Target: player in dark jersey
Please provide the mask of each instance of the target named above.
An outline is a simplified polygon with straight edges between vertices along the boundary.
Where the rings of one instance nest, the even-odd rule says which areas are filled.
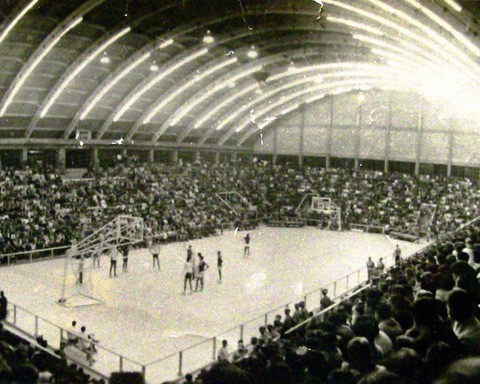
[[[199,260],[199,264],[198,264],[196,273],[195,277],[196,281],[195,291],[197,291],[200,284],[200,291],[203,291],[204,285],[204,276],[205,272],[209,267],[209,265],[204,261],[204,257],[199,252],[198,256]]]
[[[244,239],[245,243],[244,252],[244,258],[248,258],[250,255],[250,245],[249,247],[250,241],[250,237],[248,233]]]
[[[221,253],[221,251],[218,251],[217,254],[217,266],[219,278],[219,283],[223,282],[222,281],[222,277],[223,259]]]
[[[129,245],[125,245],[124,247],[123,245],[122,256],[123,254],[122,261],[123,259],[122,270],[124,272],[128,272],[128,261],[129,253],[131,249],[131,246]]]

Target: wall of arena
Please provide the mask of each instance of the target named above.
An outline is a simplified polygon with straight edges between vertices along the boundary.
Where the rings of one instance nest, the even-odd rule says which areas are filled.
[[[337,158],[380,161],[380,168],[388,167],[388,161],[409,163],[414,170],[421,172],[425,167],[441,171],[430,172],[425,168],[426,173],[459,174],[459,167],[478,167],[480,163],[480,153],[476,150],[480,145],[480,135],[474,132],[479,127],[473,122],[446,115],[446,109],[439,105],[434,105],[415,95],[390,91],[359,92],[324,98],[318,102],[304,105],[292,113],[271,123],[268,129],[261,133],[256,134],[255,150],[256,154],[267,154],[281,156],[323,156],[327,158]]]

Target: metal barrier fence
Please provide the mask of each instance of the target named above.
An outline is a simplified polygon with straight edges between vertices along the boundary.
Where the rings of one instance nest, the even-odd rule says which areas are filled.
[[[54,350],[59,350],[62,343],[66,341],[69,330],[61,327],[49,321],[14,303],[8,303],[7,323],[19,329],[31,338],[35,339],[41,335],[48,342],[48,346]],[[103,346],[97,343],[95,346],[97,352],[94,357],[96,362],[94,366],[89,368],[93,371],[97,372],[99,376],[109,377],[111,372],[124,371],[141,371],[145,373],[145,366],[141,363],[127,357]],[[87,366],[86,361],[75,360],[75,362]],[[90,343],[90,340],[75,334],[75,336],[84,339],[85,343]],[[79,349],[77,354],[82,355]]]
[[[0,262],[4,262],[5,258],[8,266],[17,262],[23,263],[26,262],[32,262],[40,260],[48,259],[52,259],[56,257],[62,257],[66,254],[64,253],[72,246],[68,245],[69,246],[63,246],[48,248],[41,249],[28,251],[24,251],[0,255]]]
[[[217,335],[172,354],[145,364],[146,381],[151,382],[154,380],[160,382],[172,379],[176,377],[181,376],[188,372],[194,372],[210,364],[216,360],[217,352],[221,345],[222,340],[227,340],[229,345],[236,345],[239,339],[246,340],[258,335],[258,328],[274,322],[276,314],[284,317],[284,311],[300,301],[304,301],[308,312],[316,312],[320,307],[320,301],[322,297],[322,289],[327,288],[333,301],[348,292],[353,288],[368,280],[368,275],[366,267],[356,270],[345,276],[335,281],[317,288],[295,299],[274,308],[263,314],[227,330]]]

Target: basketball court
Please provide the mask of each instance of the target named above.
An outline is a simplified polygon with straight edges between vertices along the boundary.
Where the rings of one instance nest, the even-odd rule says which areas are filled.
[[[160,256],[161,271],[153,270],[151,255],[144,249],[133,250],[130,254],[128,273],[122,273],[122,260],[118,261],[117,278],[109,278],[109,258],[101,258],[101,269],[87,269],[84,280],[92,285],[94,295],[102,300],[103,304],[72,308],[66,308],[56,303],[61,294],[65,263],[62,259],[46,261],[0,269],[1,285],[10,301],[59,326],[69,328],[72,319],[87,327],[87,333],[94,333],[102,346],[144,365],[168,355],[173,355],[165,360],[147,367],[146,378],[150,384],[173,378],[178,370],[178,351],[193,345],[201,344],[183,353],[182,364],[184,373],[201,366],[212,357],[212,337],[244,323],[243,336],[246,342],[257,333],[258,327],[265,324],[263,313],[275,308],[281,308],[275,313],[283,313],[284,304],[300,300],[309,292],[329,284],[355,270],[364,266],[369,255],[375,261],[384,256],[388,266],[391,262],[394,244],[399,243],[404,255],[415,251],[421,245],[398,241],[391,242],[385,235],[350,232],[325,231],[310,227],[298,228],[277,228],[261,227],[251,233],[251,258],[243,259],[243,239],[247,232],[226,231],[223,235],[188,242],[166,244]],[[183,295],[183,268],[188,244],[192,244],[194,251],[202,253],[210,267],[205,276],[205,288],[203,292]],[[106,373],[119,369],[118,358],[100,349],[94,368]],[[60,332],[52,325],[39,321],[39,332],[54,346],[58,341]],[[17,324],[34,333],[34,319],[17,309]],[[220,334],[220,339],[227,338],[232,352],[240,335],[239,328]],[[216,251],[222,250],[224,262],[222,283],[217,282]],[[139,370],[139,366],[125,360],[121,362],[124,370]],[[307,306],[310,310],[317,306],[318,295],[307,298]],[[274,312],[268,322],[273,321]]]

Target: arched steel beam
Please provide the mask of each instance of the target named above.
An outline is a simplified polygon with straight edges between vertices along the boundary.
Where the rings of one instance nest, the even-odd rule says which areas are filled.
[[[2,44],[8,35],[19,21],[41,0],[27,0],[19,3],[19,4],[10,14],[0,27],[0,45]]]
[[[96,57],[100,54],[102,50],[106,48],[131,31],[132,27],[130,26],[120,26],[115,30],[103,36],[99,39],[75,60],[74,62],[61,77],[47,95],[47,96],[43,101],[41,107],[37,109],[36,113],[32,119],[26,132],[26,137],[29,138],[39,120],[45,116],[53,104],[70,82]],[[152,17],[161,12],[182,3],[178,1],[166,5],[156,10],[151,12],[132,22],[132,26],[135,26],[142,22],[147,18]]]
[[[158,104],[158,98],[145,110],[140,118],[132,128],[126,137],[128,141],[142,125],[148,124],[153,117],[166,105],[175,98],[199,81],[210,77],[216,72],[225,68],[238,62],[237,57],[224,57],[218,58],[217,56],[216,61],[210,61],[195,70],[201,73],[201,76],[193,73],[183,79],[182,83],[170,88],[168,91],[162,94],[162,100],[160,104]],[[158,131],[154,134],[154,138],[158,138],[162,132]]]
[[[419,50],[418,47],[410,45],[406,47],[408,48],[406,49],[412,49],[412,48],[416,49],[417,54]],[[399,39],[397,37],[393,36],[388,36],[395,39]],[[422,55],[426,60],[427,56],[426,54],[425,54],[423,55]],[[191,131],[191,127],[190,126],[188,130],[189,132]],[[204,136],[203,140],[207,139]],[[402,49],[402,51],[406,51],[404,50]],[[210,130],[209,134],[211,132]]]
[[[478,74],[480,70],[477,64],[466,53],[442,36],[440,32],[435,31],[428,26],[396,8],[379,1],[372,3],[374,9],[394,15],[409,25],[418,29],[422,34],[415,33],[410,29],[403,26],[387,18],[377,14],[338,0],[325,0],[324,3],[334,6],[343,11],[348,11],[362,17],[363,21],[370,20],[380,24],[381,25],[395,30],[403,35],[415,41],[419,44],[426,46],[437,55],[442,56],[445,60],[453,65],[457,65],[459,58],[463,63],[464,70],[471,71]]]
[[[208,85],[208,89],[204,89],[191,95],[183,104],[179,109],[177,113],[166,120],[159,129],[158,138],[170,127],[175,125],[185,117],[188,113],[201,105],[217,93],[227,88],[231,83],[235,83],[249,76],[253,73],[259,71],[268,64],[286,61],[285,55],[287,51],[282,53],[269,56],[263,56],[243,66],[233,73],[230,73],[214,82]],[[302,49],[296,50],[288,51],[289,58],[293,59],[296,57],[305,57],[310,56]],[[288,46],[290,42],[287,40],[282,40],[281,42],[275,41],[274,44],[266,44],[263,41],[262,51],[266,47],[270,49],[276,46]],[[181,142],[194,128],[191,123],[181,134],[177,139],[177,142]],[[313,41],[320,46],[328,43],[318,40]]]
[[[238,141],[236,145],[238,147],[242,146],[247,141],[256,133],[260,130],[266,133],[266,128],[274,122],[277,117],[284,117],[296,110],[300,108],[301,105],[313,103],[329,95],[337,95],[346,93],[357,90],[364,91],[370,88],[376,88],[376,86],[369,84],[371,86],[354,86],[356,85],[348,86],[344,86],[339,89],[332,92],[322,92],[318,95],[318,91],[314,91],[311,97],[306,97],[307,95],[298,95],[287,102],[288,101],[284,101],[279,105],[275,106],[272,112],[270,110],[263,112],[262,116],[268,113],[272,113],[275,117],[275,118],[266,119],[257,127],[253,127],[245,132],[245,133]],[[397,90],[400,88],[394,84],[388,85],[384,84],[381,89],[388,90]]]
[[[257,97],[249,103],[245,105],[220,123],[216,130],[218,130],[231,123],[239,120],[239,117],[246,112],[256,108],[261,102],[274,100],[273,97],[276,97],[280,92],[289,91],[293,87],[299,86],[304,84],[308,84],[312,79],[303,77],[299,80],[295,80],[274,89]],[[372,78],[384,79],[385,75],[392,76],[392,73],[399,73],[392,70],[385,66],[376,66],[377,70],[373,65],[368,71],[365,67],[365,72],[351,73],[345,74],[340,72],[337,76],[335,72],[333,72],[329,76],[326,74],[318,75],[322,80],[322,86],[328,89],[334,81],[323,83],[326,78],[334,78],[338,76],[344,77],[347,76],[354,79],[355,75],[365,78],[367,73]],[[238,127],[235,123],[219,141],[219,145],[223,144],[236,132],[238,132]]]
[[[29,138],[39,120],[44,117],[52,105],[74,78],[93,60],[99,55],[109,46],[129,32],[132,28],[126,27],[103,36],[92,46],[87,51],[80,55],[56,83],[54,87],[50,91],[47,96],[43,101],[41,106],[37,111],[30,123],[26,133],[26,138]]]
[[[250,67],[242,67],[238,69],[239,74],[229,74],[223,78],[221,84],[219,81],[209,84],[207,88],[217,88],[217,90],[224,89],[227,87],[227,82],[232,81],[229,77],[234,77],[234,82],[245,77],[242,72],[248,71]],[[142,117],[148,116],[155,109],[157,113],[161,110],[158,106],[166,106],[165,95],[162,95],[149,109]],[[287,40],[283,40],[279,43],[275,38],[272,45],[269,41],[263,41],[262,49],[270,49],[279,46],[287,46],[291,42]],[[165,122],[159,128],[154,135],[154,140],[158,140],[161,136],[170,126],[169,122],[171,118],[175,119],[177,115],[167,118]],[[195,100],[195,103],[199,104],[213,93],[215,93],[208,89],[202,89],[202,95],[197,95],[198,97],[192,96],[187,100]],[[281,59],[281,55],[275,55],[273,56],[267,56],[264,60],[271,61],[275,58]],[[254,60],[252,65],[257,65],[262,64],[263,60]],[[136,124],[137,126],[141,126],[144,122],[141,118]],[[311,42],[321,45],[319,40],[315,40]],[[303,40],[303,44],[309,41]],[[157,108],[155,107],[155,103],[158,103]],[[283,55],[283,61],[285,61],[285,57]],[[242,48],[236,50],[244,50]],[[302,56],[306,56],[304,52]],[[180,109],[180,115],[182,112]]]
[[[211,20],[204,24],[205,25],[211,24],[209,25],[211,25],[215,23],[217,23],[223,21],[218,19],[216,20],[211,21]],[[293,13],[290,10],[285,12],[288,14]],[[309,12],[307,12],[305,13],[310,15],[313,13]],[[233,16],[228,16],[225,18],[231,17]],[[201,28],[201,26],[198,27]],[[253,11],[252,13],[254,13]]]
[[[149,44],[133,55],[133,57],[130,57],[102,81],[91,94],[68,125],[64,135],[65,139],[69,137],[77,125],[81,120],[85,119],[88,114],[95,106],[110,90],[133,70],[150,58],[153,52],[159,49],[163,49],[174,43],[172,38],[164,41],[159,40]]]
[[[278,79],[295,75],[305,76],[310,72],[317,71],[317,76],[322,73],[318,71],[334,69],[345,70],[352,70],[360,68],[365,65],[369,66],[374,65],[369,63],[353,62],[348,62],[338,63],[327,63],[302,67],[297,70],[292,72],[288,70],[278,74],[274,75],[267,80],[267,85],[270,81],[270,79]],[[252,92],[251,99],[257,97],[254,92],[260,88],[257,82],[251,84],[240,91],[225,99],[220,103],[211,104],[205,108],[206,112],[198,121],[200,125],[197,127],[199,127],[228,106],[234,106],[237,110],[239,100],[250,93]],[[199,143],[203,143],[216,131],[216,126],[212,126],[202,137]],[[286,90],[282,88],[280,91]],[[259,95],[262,96],[264,92]]]
[[[67,17],[46,37],[35,51],[24,64],[20,70],[4,95],[1,102],[0,117],[4,116],[8,108],[15,96],[29,76],[37,66],[56,44],[60,41],[62,37],[79,24],[83,20],[83,16],[104,2],[106,0],[89,0],[74,11]]]
[[[98,137],[101,138],[115,120],[118,120],[123,114],[132,104],[131,99],[134,98],[136,103],[138,99],[136,95],[140,94],[140,97],[144,93],[142,89],[143,87],[147,86],[154,76],[151,76],[150,79],[146,79],[127,95],[117,106],[104,123],[98,133]],[[206,22],[194,24],[194,27],[188,28],[188,33],[210,27],[216,24],[222,23],[237,18],[242,18],[245,16],[240,12],[236,12],[214,20],[209,20]],[[249,31],[218,41],[216,41],[212,44],[208,45],[208,48],[217,46],[242,38],[250,37],[254,31]],[[279,9],[269,11],[271,14],[288,15],[293,14],[313,17],[317,14],[309,11],[299,11]],[[196,48],[192,48],[189,52],[194,52]],[[186,32],[182,30],[181,35],[185,34]],[[164,70],[168,70],[168,67],[164,66]],[[168,38],[174,38],[170,34]],[[204,48],[203,45],[200,49]]]

